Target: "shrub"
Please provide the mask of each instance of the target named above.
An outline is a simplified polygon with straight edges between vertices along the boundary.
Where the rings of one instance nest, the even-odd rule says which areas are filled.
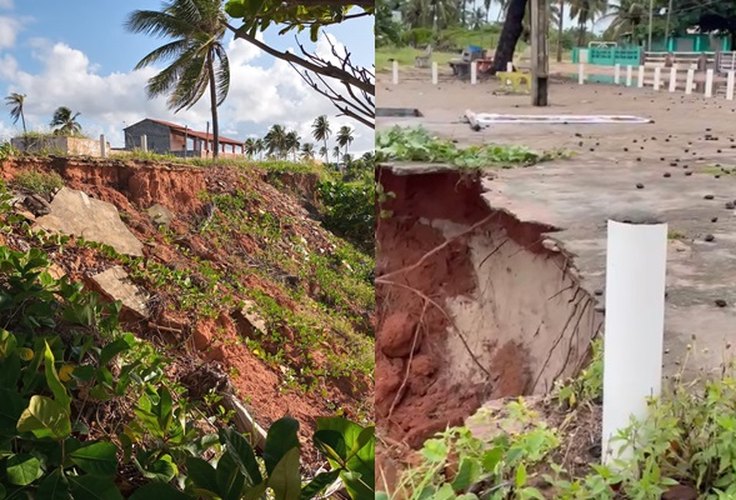
[[[60,189],[64,184],[62,177],[57,173],[53,171],[48,172],[35,169],[30,169],[19,172],[15,177],[13,181],[13,185],[22,190],[29,193],[36,194],[48,197]]]

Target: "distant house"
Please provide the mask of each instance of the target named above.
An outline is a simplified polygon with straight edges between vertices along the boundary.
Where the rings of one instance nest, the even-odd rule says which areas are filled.
[[[141,121],[129,126],[124,129],[126,150],[142,149],[144,140],[148,151],[164,154],[172,154],[177,156],[198,157],[210,157],[214,148],[214,139],[212,134],[190,129],[184,126],[170,122],[147,118]],[[243,141],[220,136],[220,156],[244,156],[244,146]]]

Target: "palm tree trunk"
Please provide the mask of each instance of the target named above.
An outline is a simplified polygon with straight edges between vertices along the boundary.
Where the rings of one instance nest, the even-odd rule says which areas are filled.
[[[212,51],[209,51],[207,58],[207,62],[209,74],[209,81],[211,103],[211,107],[213,130],[213,139],[214,145],[213,158],[218,158],[219,154],[219,130],[217,104],[217,93],[214,70]]]
[[[517,42],[521,35],[523,30],[523,20],[525,15],[527,0],[509,0],[506,16],[495,53],[492,73],[494,74],[499,71],[506,71],[506,66],[508,62],[512,61]]]
[[[586,24],[581,22],[579,25],[578,43],[578,47],[583,47],[585,39],[586,29]]]
[[[562,59],[562,48],[563,30],[564,8],[564,0],[559,0],[558,27],[558,33],[557,48],[556,61],[561,63]]]
[[[326,163],[329,163],[329,151],[327,145],[327,139],[326,137],[322,140],[324,140],[325,156]]]

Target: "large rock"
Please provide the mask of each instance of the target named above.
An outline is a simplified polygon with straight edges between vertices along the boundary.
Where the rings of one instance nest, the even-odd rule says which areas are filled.
[[[175,216],[169,209],[164,206],[159,204],[156,204],[147,209],[147,213],[155,225],[160,226],[164,226],[168,227],[171,223]]]
[[[50,205],[50,213],[36,219],[36,226],[49,231],[84,237],[87,240],[110,245],[119,253],[135,256],[142,256],[143,245],[128,229],[121,219],[115,206],[109,203],[91,198],[85,193],[64,187],[56,195]]]
[[[147,296],[142,290],[129,281],[128,275],[122,267],[115,266],[107,270],[92,277],[93,284],[98,291],[108,298],[114,301],[120,301],[123,306],[123,312],[131,313],[140,318],[147,318],[150,314],[147,304]]]

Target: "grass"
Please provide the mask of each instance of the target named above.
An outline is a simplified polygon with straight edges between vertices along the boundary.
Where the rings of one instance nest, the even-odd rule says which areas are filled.
[[[12,184],[21,190],[30,193],[44,196],[48,196],[59,190],[64,184],[63,180],[59,174],[53,171],[48,172],[35,169],[30,169],[19,172],[13,180]]]
[[[705,166],[698,170],[701,173],[713,175],[736,175],[736,167],[730,166],[709,165]]]
[[[410,47],[398,47],[386,46],[376,48],[375,58],[376,70],[380,72],[386,72],[391,71],[392,65],[391,60],[397,60],[400,66],[404,67],[408,66],[413,67],[415,63],[415,57],[423,55],[424,51]],[[431,61],[436,61],[440,67],[445,66],[451,59],[460,57],[461,54],[457,52],[440,52],[434,51],[431,57]]]

